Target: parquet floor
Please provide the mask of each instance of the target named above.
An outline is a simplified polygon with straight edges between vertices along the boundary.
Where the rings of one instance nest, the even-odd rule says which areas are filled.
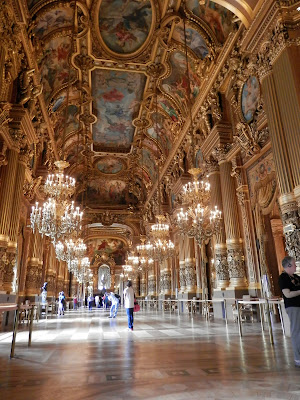
[[[136,313],[133,332],[127,330],[127,319],[125,310],[120,309],[116,319],[108,319],[108,312],[101,309],[90,312],[86,310],[69,312],[61,317],[52,317],[34,324],[34,328],[31,348],[27,347],[28,331],[18,331],[15,359],[9,360],[11,333],[0,333],[0,400],[103,400],[159,399],[163,400],[192,399],[220,400],[227,399],[263,399],[267,400],[278,399],[300,400],[300,369],[294,368],[290,339],[283,336],[279,324],[275,324],[275,345],[271,346],[267,328],[263,334],[258,323],[243,323],[244,337],[240,339],[237,325],[233,323],[226,324],[221,321],[205,321],[201,316],[177,315],[167,313],[143,311]]]

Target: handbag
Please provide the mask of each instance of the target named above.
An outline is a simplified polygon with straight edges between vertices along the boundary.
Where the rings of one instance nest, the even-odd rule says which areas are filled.
[[[137,303],[135,303],[134,306],[134,310],[132,311],[136,312],[140,311],[140,305]]]

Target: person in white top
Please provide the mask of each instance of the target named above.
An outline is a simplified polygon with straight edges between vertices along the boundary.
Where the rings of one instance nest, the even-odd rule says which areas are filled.
[[[115,318],[117,315],[119,303],[119,299],[117,298],[113,292],[111,292],[108,296],[108,298],[111,302],[110,314],[109,318]]]
[[[128,320],[128,328],[131,330],[133,330],[133,320],[134,300],[134,292],[132,286],[132,282],[129,280],[126,285],[127,286],[125,290],[124,291],[124,304],[126,309]]]

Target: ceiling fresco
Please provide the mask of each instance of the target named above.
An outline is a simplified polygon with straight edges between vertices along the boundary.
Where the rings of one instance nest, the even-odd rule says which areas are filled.
[[[162,81],[162,88],[169,96],[173,97],[179,106],[184,102],[188,105],[190,101],[193,103],[199,92],[201,82],[197,73],[195,63],[191,60],[189,69],[190,79],[190,85],[191,99],[188,99],[188,87],[187,68],[186,57],[184,53],[180,51],[173,51],[169,59],[171,73],[170,76]]]
[[[120,173],[124,168],[124,163],[119,159],[112,157],[103,157],[97,164],[97,168],[102,174],[106,174],[113,175]]]
[[[89,257],[91,265],[95,264],[96,259],[96,255],[100,255],[106,253],[110,257],[112,257],[117,265],[121,265],[125,264],[126,249],[126,245],[122,240],[114,238],[101,238],[91,239],[87,241],[87,256]]]
[[[54,91],[60,89],[63,85],[68,83],[69,79],[69,64],[68,60],[70,52],[70,47],[71,43],[70,38],[62,37],[53,38],[53,39],[46,43],[44,51],[39,63],[39,67],[42,78],[43,89],[44,97],[48,104]],[[73,68],[71,71],[71,80],[74,80],[76,73]]]
[[[89,207],[93,210],[133,210],[138,211],[156,183],[158,167],[167,163],[179,144],[180,133],[187,119],[189,104],[193,107],[205,84],[205,73],[220,54],[227,39],[231,40],[230,32],[236,27],[236,16],[224,6],[227,1],[189,0],[76,0],[27,0],[30,36],[36,55],[37,79],[43,86],[42,100],[49,115],[56,154],[61,154],[63,148],[72,173],[77,179],[79,186],[76,198],[81,199],[80,190],[84,192]],[[183,18],[185,22],[189,78],[187,72]],[[161,66],[161,72],[156,74],[154,66]],[[190,91],[188,85],[190,79]]]
[[[92,72],[92,92],[94,109],[97,117],[97,121],[93,126],[93,134],[94,150],[108,150],[129,152],[133,140],[134,128],[132,124],[132,120],[137,114],[145,85],[146,77],[142,74],[101,70],[97,69]]]
[[[203,59],[208,55],[209,51],[206,43],[202,36],[195,29],[188,27],[186,27],[186,43],[189,48],[194,52],[196,57]],[[185,41],[184,34],[184,27],[183,23],[179,24],[174,31],[173,38],[174,39],[180,43],[184,45]]]
[[[141,47],[147,39],[152,23],[152,12],[151,1],[142,1],[134,0],[130,1],[116,0],[102,0],[99,11],[99,25],[100,35],[107,47],[114,52],[119,54],[121,53],[128,54],[133,53]]]
[[[188,9],[207,24],[217,39],[220,43],[224,43],[230,32],[232,31],[234,23],[233,14],[227,9],[223,7],[217,3],[207,0],[205,0],[205,4],[201,5],[200,4],[199,0],[187,0],[186,3]]]
[[[96,208],[102,205],[110,206],[114,206],[118,205],[123,206],[130,203],[136,203],[137,201],[135,197],[130,193],[128,192],[128,188],[127,184],[124,180],[112,179],[107,180],[103,178],[92,178],[88,183],[86,191],[87,191],[87,201],[90,208]]]
[[[34,35],[40,38],[44,37],[43,36],[51,34],[54,30],[58,29],[62,29],[68,27],[72,27],[73,19],[73,11],[69,6],[68,8],[56,9],[51,10],[47,12],[39,18],[37,24],[33,30]]]

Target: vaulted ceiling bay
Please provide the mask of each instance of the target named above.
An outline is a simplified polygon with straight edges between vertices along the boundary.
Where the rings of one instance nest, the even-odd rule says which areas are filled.
[[[167,189],[168,178],[180,144],[185,140],[189,125],[189,103],[195,115],[211,83],[210,79],[222,56],[233,43],[235,33],[244,25],[248,26],[255,14],[259,1],[157,0],[82,0],[73,1],[28,0],[22,11],[29,21],[28,27],[34,58],[35,76],[42,86],[42,95],[39,99],[43,115],[48,114],[43,126],[51,133],[51,140],[44,143],[44,154],[50,155],[49,165],[62,154],[70,164],[68,172],[77,179],[76,200],[84,205],[90,226],[97,238],[123,240],[125,252],[137,238],[142,228],[142,221],[149,222],[153,216],[148,205],[155,206],[158,165],[161,175],[164,209],[168,213],[172,203],[171,194]],[[190,76],[190,89],[188,91],[187,58]],[[186,48],[184,36],[184,22],[186,27]]]

